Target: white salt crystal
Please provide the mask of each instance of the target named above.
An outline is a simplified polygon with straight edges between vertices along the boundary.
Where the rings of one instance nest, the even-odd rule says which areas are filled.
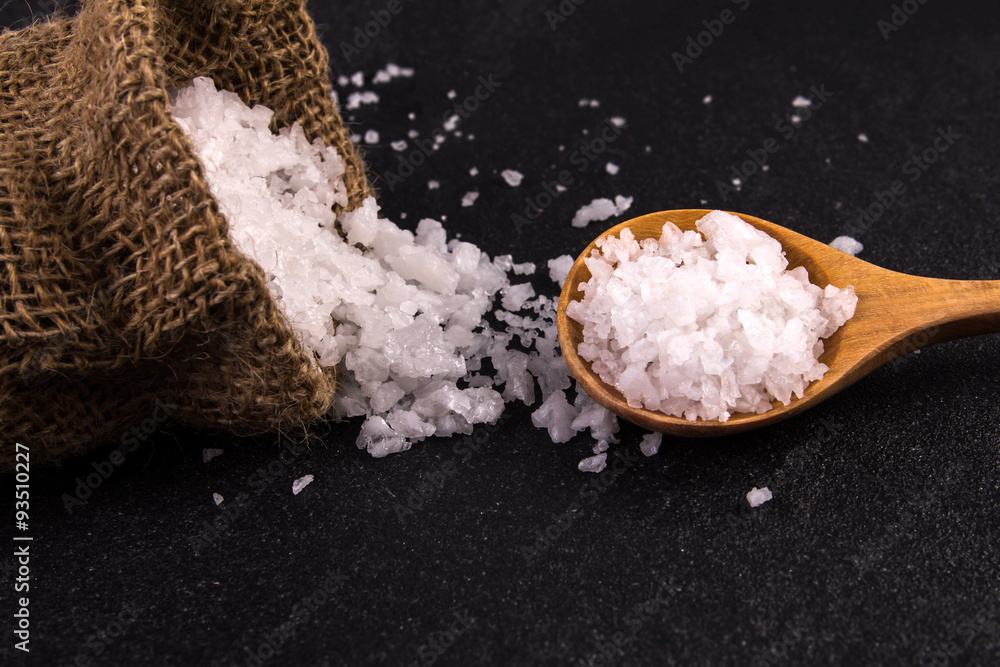
[[[440,187],[440,182],[436,180],[429,180],[427,184],[428,188],[428,189],[433,190],[439,189]]]
[[[513,264],[512,268],[515,275],[531,275],[535,273],[536,269],[536,265],[531,262],[525,262],[523,263]]]
[[[446,119],[443,125],[443,129],[446,131],[454,131],[458,126],[460,122],[460,118],[457,114],[453,114]]]
[[[376,130],[371,129],[367,130],[364,136],[365,142],[369,144],[378,144],[380,136]]]
[[[456,90],[452,89],[447,92],[447,95],[448,99],[454,99],[457,95]]]
[[[346,108],[350,110],[357,109],[363,104],[373,104],[378,103],[379,97],[374,91],[356,91],[349,94]]]
[[[859,133],[861,134],[858,134],[857,139],[861,142],[866,143],[870,142],[868,136],[864,133]]]
[[[598,473],[605,469],[606,465],[607,453],[602,453],[582,460],[578,464],[579,471]]]
[[[469,175],[474,177],[474,176],[478,175],[479,171],[477,167],[473,166],[469,171]]]
[[[600,104],[598,100],[594,99],[580,99],[578,103],[578,107],[589,107],[594,108],[599,107]]]
[[[311,473],[306,475],[293,481],[292,489],[293,495],[297,495],[308,485],[314,481],[314,477]]]
[[[615,201],[605,198],[599,198],[580,208],[576,213],[571,223],[575,227],[586,227],[590,222],[604,220],[622,214],[630,208],[633,198],[617,195]]]
[[[606,172],[611,175],[615,175],[619,172],[619,168],[617,164],[611,162],[607,162],[605,166]]]
[[[512,187],[518,187],[521,183],[524,175],[516,170],[506,169],[501,172],[501,175],[508,185]]]
[[[360,87],[364,85],[364,75],[362,71],[359,71],[354,73],[351,77],[351,81],[355,87]]]
[[[794,114],[789,117],[792,124],[794,125],[798,125],[802,123],[802,119],[799,115],[795,114]]]
[[[650,457],[658,453],[658,451],[661,445],[663,433],[655,432],[643,436],[640,445],[640,449],[645,456]]]
[[[828,244],[832,247],[848,254],[855,256],[863,250],[863,245],[858,241],[852,237],[848,236],[838,236]]]
[[[621,127],[625,126],[626,122],[625,118],[618,116],[609,118],[609,122],[616,127]]]
[[[221,494],[217,493],[213,493],[213,499],[215,503],[217,506],[221,504],[224,500],[224,498]]]
[[[746,498],[751,508],[754,508],[772,499],[773,495],[768,487],[758,488],[755,487],[746,494]]]
[[[411,139],[413,139],[419,136],[419,131],[415,129],[412,129],[407,132],[407,136]]]
[[[224,449],[214,448],[203,448],[203,462],[206,463],[214,458],[218,457],[224,453]]]
[[[703,100],[703,104],[707,104],[706,105],[711,103],[713,98],[712,95],[709,94],[704,96]]]
[[[470,191],[464,194],[461,201],[461,207],[472,207],[479,196],[479,191]]]
[[[812,105],[812,101],[810,99],[800,95],[799,95],[794,98],[792,102],[792,106],[798,108],[803,108],[808,107]]]
[[[390,143],[391,148],[395,151],[400,152],[407,150],[408,145],[405,140],[397,140],[399,141],[394,141]]]
[[[342,87],[346,87],[350,83],[350,79],[345,75],[339,75],[337,81],[338,85]]]
[[[549,269],[549,275],[552,281],[562,287],[563,284],[575,260],[569,255],[562,255],[554,259],[548,260],[547,265]]]

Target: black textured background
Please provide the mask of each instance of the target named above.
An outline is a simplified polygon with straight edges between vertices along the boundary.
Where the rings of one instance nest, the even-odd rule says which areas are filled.
[[[666,439],[658,456],[639,455],[640,430],[624,425],[608,470],[596,476],[575,470],[591,446],[585,436],[557,446],[530,425],[530,409],[511,407],[497,428],[478,429],[474,438],[432,439],[379,461],[354,447],[358,422],[328,425],[325,447],[279,455],[276,442],[250,442],[165,427],[68,512],[63,498],[109,457],[106,450],[57,470],[32,470],[31,664],[520,665],[856,664],[983,665],[1000,661],[1000,519],[999,339],[995,336],[948,343],[897,361],[801,417],[764,430],[712,441]],[[673,208],[719,207],[753,214],[829,242],[899,178],[907,189],[877,221],[853,234],[866,245],[861,258],[890,269],[948,278],[1000,278],[1000,187],[996,152],[1000,142],[1000,19],[992,3],[901,2],[916,13],[885,38],[877,22],[892,19],[893,3],[625,2],[562,0],[574,12],[551,28],[558,2],[401,2],[402,11],[349,63],[339,47],[389,2],[312,3],[336,75],[363,71],[368,79],[389,61],[416,68],[416,76],[373,87],[381,101],[347,113],[359,133],[375,128],[381,141],[365,151],[387,215],[409,227],[422,217],[447,216],[446,227],[489,252],[537,262],[579,250],[614,219],[575,230],[568,222],[575,210],[596,196],[633,195],[629,216]],[[426,138],[449,108],[490,75],[502,85],[460,127],[466,136],[450,139],[391,193],[383,176],[399,163],[389,144],[414,127]],[[572,169],[575,182],[535,222],[518,230],[509,218],[562,169]],[[569,154],[616,114],[628,119],[622,135],[581,174]],[[722,194],[717,184],[771,136],[780,142],[767,171],[747,176],[739,193]],[[2,547],[2,663],[20,663],[10,629],[14,580],[12,546]],[[727,7],[737,18],[680,73],[672,57]],[[814,86],[833,95],[789,136],[775,127]],[[903,169],[949,127],[959,138],[913,183]],[[56,4],[10,0],[0,10],[3,25],[16,25]],[[741,509],[740,499],[751,487],[769,485],[776,497],[756,510]],[[509,188],[497,174],[508,167],[526,174],[520,188]],[[295,497],[290,483],[308,472],[316,481]],[[9,491],[4,491],[4,536],[13,532]],[[203,464],[202,447],[225,447],[224,456]],[[480,191],[475,207],[459,207],[464,192]],[[534,281],[538,290],[556,291],[541,271]],[[225,496],[226,514],[212,502],[213,491]],[[599,99],[600,108],[578,107],[580,98]],[[607,159],[622,167],[615,177],[604,172]]]

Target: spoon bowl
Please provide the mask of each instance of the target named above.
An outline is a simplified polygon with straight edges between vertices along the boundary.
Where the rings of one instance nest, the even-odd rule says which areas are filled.
[[[582,337],[582,325],[566,315],[568,303],[584,298],[578,286],[592,277],[583,260],[596,248],[596,239],[577,257],[562,288],[557,318],[560,343],[567,365],[584,390],[596,401],[618,415],[645,428],[677,436],[699,437],[729,435],[779,422],[825,400],[893,359],[934,343],[975,335],[1000,332],[1000,281],[947,280],[914,276],[884,269],[768,221],[740,213],[732,213],[782,243],[790,268],[805,266],[812,283],[825,288],[829,283],[839,287],[853,286],[859,299],[854,317],[824,341],[825,351],[819,360],[830,368],[822,379],[809,385],[801,398],[793,397],[788,406],[775,400],[770,411],[762,414],[734,413],[728,421],[691,421],[659,412],[630,406],[617,388],[604,382],[576,352]],[[649,214],[621,223],[600,236],[616,236],[627,227],[638,240],[661,237],[663,223],[672,222],[683,231],[696,230],[695,223],[712,211],[700,209],[682,209]]]

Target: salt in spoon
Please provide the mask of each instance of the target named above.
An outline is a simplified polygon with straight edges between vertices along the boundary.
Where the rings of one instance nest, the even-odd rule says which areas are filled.
[[[729,435],[779,422],[820,403],[896,357],[936,343],[976,335],[1000,332],[1000,281],[949,280],[919,277],[883,269],[783,227],[749,215],[733,213],[780,242],[788,260],[788,269],[805,266],[811,282],[822,288],[831,283],[838,287],[854,286],[858,299],[855,316],[824,342],[825,351],[819,360],[830,368],[823,378],[808,385],[802,398],[793,397],[788,406],[775,400],[770,411],[762,414],[734,413],[728,421],[691,421],[663,413],[629,406],[622,394],[591,371],[591,364],[578,356],[577,347],[582,340],[582,325],[566,316],[567,303],[584,298],[578,286],[592,277],[584,262],[596,245],[596,239],[583,251],[572,266],[563,286],[558,309],[557,322],[561,348],[569,369],[585,391],[600,404],[620,416],[647,429],[677,436],[696,437]],[[649,214],[621,223],[600,236],[617,236],[628,227],[638,241],[648,238],[660,238],[664,222],[672,222],[683,231],[696,230],[695,222],[708,214],[710,210],[684,209]]]

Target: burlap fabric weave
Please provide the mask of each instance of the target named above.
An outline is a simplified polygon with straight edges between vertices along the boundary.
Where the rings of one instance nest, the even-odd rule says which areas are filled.
[[[190,426],[243,434],[296,430],[330,412],[335,386],[334,375],[307,355],[267,289],[263,271],[235,248],[190,143],[168,113],[169,92],[207,75],[220,87],[235,91],[248,104],[263,104],[275,110],[275,126],[299,122],[307,135],[336,146],[346,161],[351,209],[371,194],[361,159],[354,150],[331,97],[327,53],[318,41],[304,1],[91,0],[76,14],[0,35],[0,286],[0,470],[13,468],[15,441],[30,446],[32,464],[46,464],[156,427],[166,416]]]

